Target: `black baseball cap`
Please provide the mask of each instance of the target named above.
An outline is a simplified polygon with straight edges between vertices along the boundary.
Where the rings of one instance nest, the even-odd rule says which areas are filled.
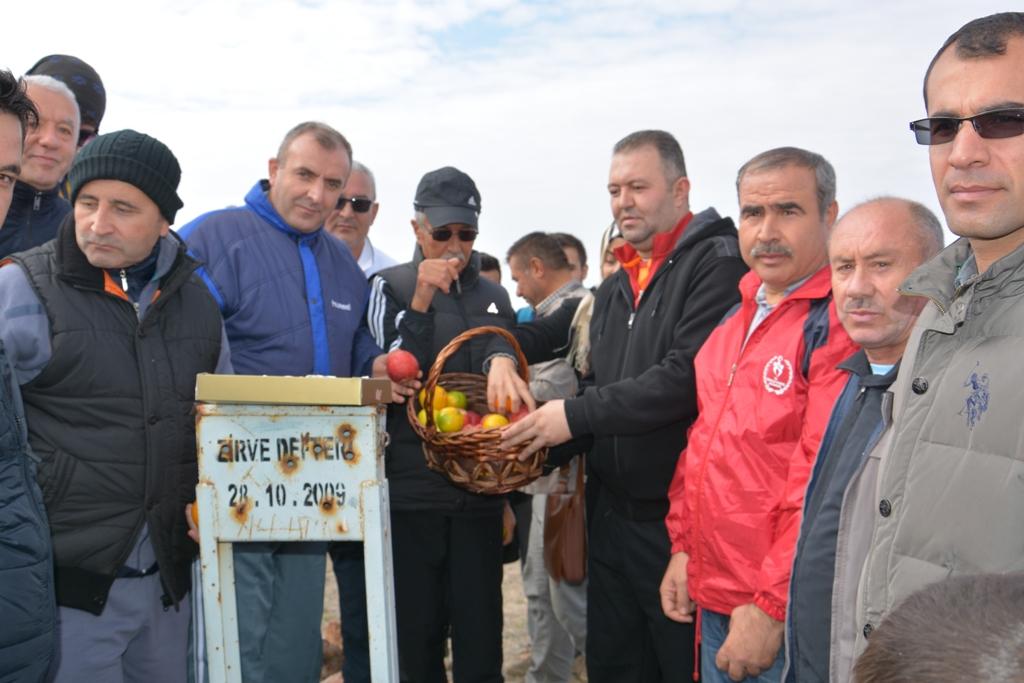
[[[414,201],[415,210],[425,213],[432,227],[437,228],[454,223],[462,223],[478,228],[478,216],[481,209],[481,197],[472,178],[456,168],[448,166],[430,172],[424,175],[418,185]]]

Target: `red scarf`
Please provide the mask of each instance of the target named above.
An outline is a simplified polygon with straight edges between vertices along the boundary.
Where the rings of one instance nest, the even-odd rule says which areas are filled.
[[[634,308],[638,305],[644,291],[652,278],[669,254],[673,251],[685,229],[693,216],[692,212],[688,212],[673,229],[671,232],[655,234],[651,259],[643,259],[632,245],[627,243],[615,249],[614,253],[629,277],[630,284],[634,295]]]

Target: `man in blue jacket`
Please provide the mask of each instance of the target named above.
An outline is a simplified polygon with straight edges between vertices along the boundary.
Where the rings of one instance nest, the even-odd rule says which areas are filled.
[[[236,374],[283,375],[386,376],[384,358],[364,322],[369,292],[366,278],[346,246],[323,230],[324,220],[338,202],[351,169],[352,147],[340,133],[323,123],[305,122],[290,130],[269,164],[269,179],[258,181],[245,197],[244,205],[204,214],[187,225],[180,232],[194,255],[206,264],[200,273],[220,307],[231,347]],[[282,683],[318,680],[322,650],[320,633],[325,569],[326,543],[252,543],[236,545],[234,555],[242,677],[247,683]]]

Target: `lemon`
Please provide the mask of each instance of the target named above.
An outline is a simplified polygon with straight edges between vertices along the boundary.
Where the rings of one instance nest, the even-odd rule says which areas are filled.
[[[483,416],[481,423],[481,427],[485,429],[501,427],[509,424],[509,419],[503,415],[495,413],[491,413]]]

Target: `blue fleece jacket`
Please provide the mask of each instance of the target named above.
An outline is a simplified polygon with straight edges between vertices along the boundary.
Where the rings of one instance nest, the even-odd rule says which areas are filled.
[[[246,194],[245,205],[207,213],[188,223],[179,232],[193,255],[205,265],[198,271],[220,306],[231,348],[234,371],[239,374],[369,376],[373,359],[382,352],[370,336],[365,317],[369,291],[366,278],[344,244],[321,229],[305,234],[289,226],[269,202],[266,181],[260,181]]]

